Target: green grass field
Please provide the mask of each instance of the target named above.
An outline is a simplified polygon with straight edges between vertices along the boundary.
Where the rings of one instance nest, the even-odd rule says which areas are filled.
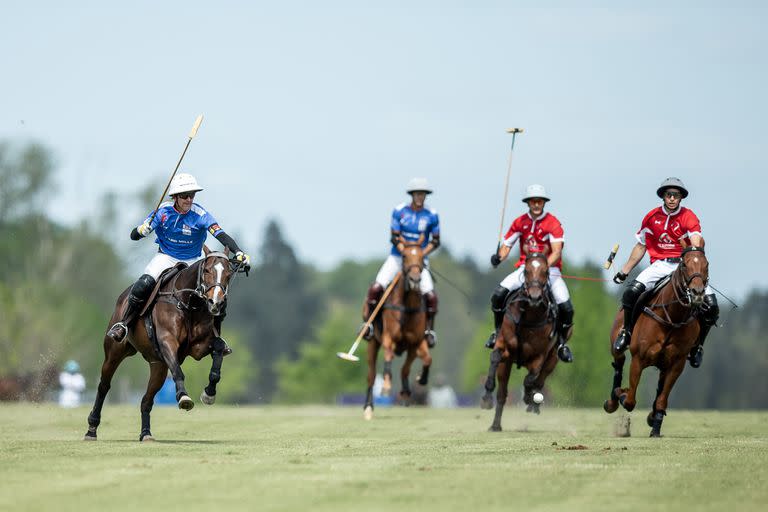
[[[373,510],[404,511],[483,510],[627,510],[721,510],[738,505],[740,511],[765,510],[768,505],[768,412],[696,412],[671,410],[663,428],[663,439],[649,439],[644,410],[632,413],[632,438],[613,437],[618,412],[610,416],[598,410],[546,409],[538,418],[512,406],[505,411],[504,433],[487,433],[493,412],[470,409],[441,411],[418,408],[379,408],[372,422],[364,422],[361,409],[328,407],[197,407],[189,413],[158,406],[153,413],[154,443],[139,443],[140,418],[137,407],[105,405],[98,442],[83,443],[88,407],[63,411],[52,405],[0,405],[0,511],[79,510],[199,510],[214,511],[259,510],[310,511]]]

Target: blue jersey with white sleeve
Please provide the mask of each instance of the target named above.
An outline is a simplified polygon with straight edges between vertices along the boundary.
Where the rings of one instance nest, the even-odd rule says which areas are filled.
[[[159,246],[161,252],[180,260],[188,260],[198,258],[202,251],[208,232],[215,236],[221,229],[214,217],[197,203],[193,203],[192,207],[186,214],[182,214],[174,208],[173,202],[165,202],[161,206],[153,217],[148,216],[146,220],[151,220],[150,225],[157,235],[156,242]]]
[[[427,246],[431,238],[439,235],[439,218],[437,212],[426,206],[418,210],[412,209],[411,204],[406,203],[402,203],[393,210],[391,222],[391,231],[400,233],[407,242],[416,242],[423,233],[424,239],[421,245],[423,248]],[[391,251],[391,255],[402,256],[394,244]]]

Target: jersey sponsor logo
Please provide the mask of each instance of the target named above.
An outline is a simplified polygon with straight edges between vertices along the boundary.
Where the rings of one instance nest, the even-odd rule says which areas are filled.
[[[426,218],[420,218],[418,224],[418,231],[422,232],[426,230],[428,221]]]
[[[192,231],[191,227],[186,225],[187,224],[183,224],[182,229],[182,233],[187,236],[191,236],[192,235]]]
[[[661,224],[664,222],[661,220],[655,220],[654,223],[657,224]]]

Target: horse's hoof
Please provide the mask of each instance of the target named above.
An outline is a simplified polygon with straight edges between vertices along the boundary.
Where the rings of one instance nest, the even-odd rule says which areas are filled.
[[[97,436],[95,434],[91,435],[90,433],[86,433],[83,439],[83,441],[95,441],[97,440]]]
[[[502,431],[502,427],[499,425],[493,425],[487,430],[490,432],[500,432]]]
[[[538,415],[540,414],[540,409],[539,404],[532,403],[534,404],[529,404],[526,409],[526,412],[530,413],[534,413]]]
[[[144,443],[145,442],[154,442],[155,440],[155,438],[150,434],[143,436],[140,440],[140,442]]]
[[[185,395],[183,395],[179,400],[178,404],[180,409],[187,410],[187,411],[191,410],[194,406],[194,402],[189,396]]]
[[[651,430],[650,435],[649,437],[654,438],[661,438],[662,436],[660,432],[660,431]]]
[[[606,413],[613,413],[618,409],[619,405],[617,401],[612,399],[607,399],[604,403],[603,407]]]
[[[654,427],[653,422],[654,411],[650,411],[647,417],[647,422],[648,426],[652,428]]]
[[[480,405],[481,409],[484,409],[489,410],[493,408],[493,398],[489,393],[489,395],[482,396]]]
[[[366,421],[370,421],[373,417],[373,407],[371,406],[366,406],[364,410],[364,418]]]
[[[201,402],[207,405],[212,405],[215,403],[215,399],[216,399],[215,395],[211,396],[209,395],[203,390],[201,393],[200,398]]]

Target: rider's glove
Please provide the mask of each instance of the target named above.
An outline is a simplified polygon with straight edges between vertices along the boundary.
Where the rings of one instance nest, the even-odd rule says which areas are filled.
[[[137,232],[143,237],[145,237],[150,234],[153,230],[150,224],[149,220],[148,220],[144,222],[144,223],[137,227]]]
[[[490,260],[493,267],[495,268],[501,263],[501,259],[499,255],[495,253],[491,256]]]
[[[241,251],[237,251],[235,255],[234,259],[241,263],[242,263],[246,266],[250,266],[250,256],[245,253]]]
[[[613,278],[614,283],[618,284],[622,284],[626,279],[627,278],[627,274],[621,272],[617,272],[615,276]]]

